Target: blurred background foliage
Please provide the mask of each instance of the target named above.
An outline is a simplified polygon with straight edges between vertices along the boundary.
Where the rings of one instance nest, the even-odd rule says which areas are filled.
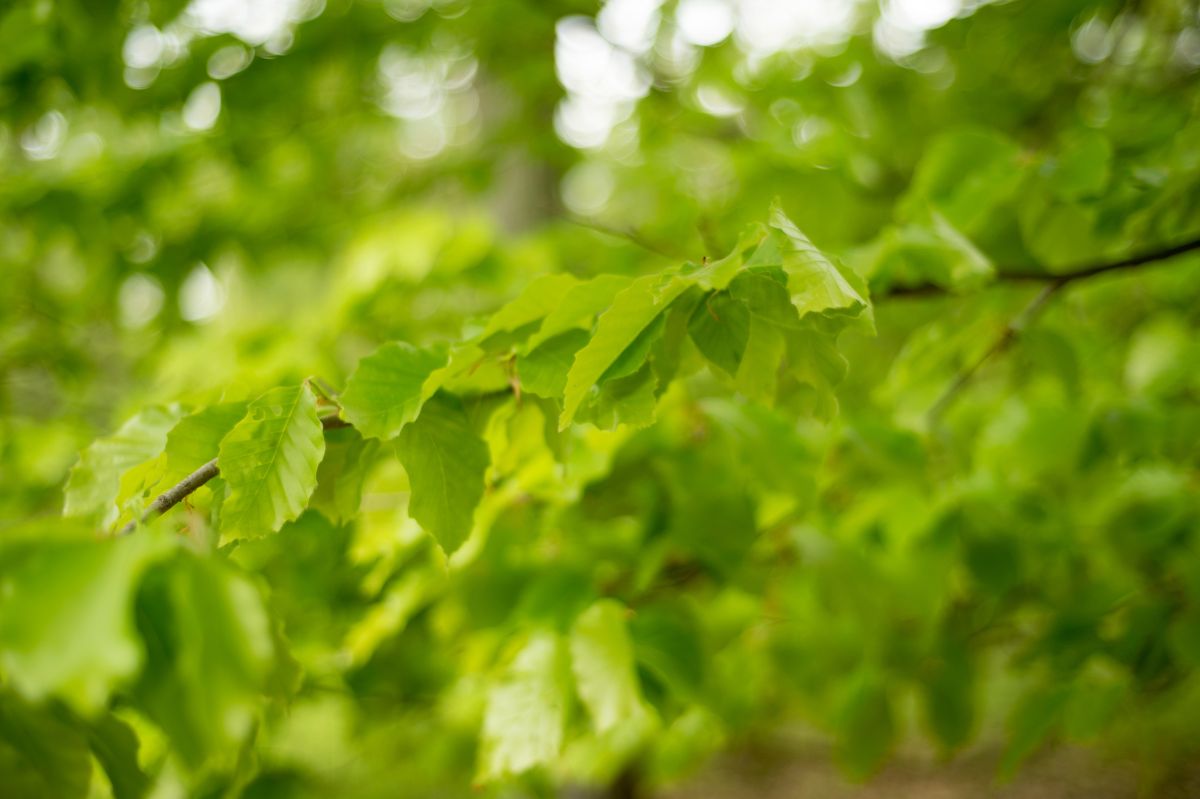
[[[0,9],[0,524],[57,516],[63,483],[81,448],[149,403],[210,403],[318,374],[335,386],[381,341],[453,341],[542,273],[643,275],[677,262],[723,257],[775,199],[816,243],[871,283],[878,336],[849,331],[841,342],[851,365],[832,421],[797,420],[733,400],[709,379],[685,397],[668,395],[655,428],[590,438],[565,508],[501,502],[469,566],[448,576],[431,543],[390,498],[407,490],[398,465],[382,460],[369,475],[358,520],[310,511],[280,535],[240,547],[232,558],[270,586],[268,603],[307,676],[289,712],[272,715],[256,755],[262,769],[239,785],[249,796],[396,795],[449,795],[473,783],[483,679],[511,655],[513,634],[533,623],[567,629],[600,585],[638,609],[630,625],[656,735],[575,735],[552,768],[493,792],[548,793],[554,784],[610,784],[632,764],[654,786],[686,775],[712,753],[802,721],[830,741],[851,774],[871,774],[897,746],[953,753],[969,743],[1004,741],[999,766],[1007,774],[1046,740],[1094,741],[1136,758],[1146,785],[1172,785],[1200,742],[1200,336],[1200,259],[1192,255],[1071,284],[1006,352],[988,362],[935,425],[926,413],[1037,290],[1004,274],[1055,274],[1189,241],[1200,232],[1200,15],[1191,0],[881,0],[485,0],[13,0]],[[162,785],[183,784],[157,725],[128,714]],[[760,531],[714,550],[705,527]]]

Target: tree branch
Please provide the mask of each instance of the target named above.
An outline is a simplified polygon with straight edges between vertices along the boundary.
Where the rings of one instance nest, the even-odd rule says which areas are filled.
[[[1200,237],[1169,247],[1116,261],[1082,266],[1058,275],[1050,275],[1017,271],[1001,273],[997,278],[1009,281],[1031,281],[1046,282],[1041,291],[1010,321],[1001,334],[982,355],[960,372],[928,411],[927,420],[931,425],[938,420],[979,370],[987,361],[1008,349],[1043,309],[1051,298],[1070,283],[1103,274],[1130,269],[1162,261],[1200,248]]]
[[[927,417],[930,423],[936,422],[970,380],[987,361],[1010,347],[1024,329],[1037,315],[1054,294],[1066,285],[1066,281],[1056,281],[1045,286],[1005,327],[1002,333],[982,355],[960,372],[928,411]]]
[[[610,236],[623,239],[651,253],[670,260],[683,261],[690,260],[687,256],[676,252],[649,239],[636,230],[611,227],[586,218],[574,215],[568,215],[563,217],[572,224]]]
[[[155,498],[139,518],[131,521],[118,531],[117,535],[123,536],[133,532],[138,526],[162,515],[219,474],[217,459],[213,458],[174,486]],[[325,431],[349,426],[348,422],[336,416],[322,417],[322,426]]]
[[[1027,267],[996,270],[995,282],[1067,284],[1074,281],[1151,264],[1200,249],[1200,235],[1172,246],[1128,257],[1117,261],[1083,264],[1059,274],[1029,271]],[[935,284],[926,283],[912,286],[896,286],[879,293],[878,298],[893,298],[939,296],[951,293],[945,288]]]

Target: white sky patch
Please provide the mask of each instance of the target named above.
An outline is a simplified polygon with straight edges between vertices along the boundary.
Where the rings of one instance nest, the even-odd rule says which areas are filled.
[[[601,35],[609,42],[628,51],[641,55],[650,49],[659,25],[661,0],[608,0],[596,17],[596,25]]]
[[[586,161],[573,167],[564,177],[562,183],[562,196],[564,204],[573,212],[585,216],[595,216],[604,211],[615,189],[615,180],[611,170],[607,165],[591,161]]]
[[[852,0],[739,0],[736,40],[742,51],[753,57],[764,57],[780,51],[799,47],[826,44],[841,41],[851,32],[855,19],[857,3]]]
[[[588,17],[572,16],[560,20],[556,27],[555,62],[557,75],[569,95],[560,103],[555,115],[555,128],[561,139],[572,146],[585,149],[599,147],[605,144],[614,126],[628,117],[637,101],[646,95],[650,88],[650,76],[629,50],[608,40]],[[618,29],[614,37],[634,39],[625,29]],[[638,38],[638,46],[649,47],[652,36]],[[624,0],[612,0],[604,9],[614,8],[613,2],[631,8]],[[652,25],[657,28],[657,9]]]
[[[203,131],[213,128],[220,114],[221,106],[221,91],[216,83],[209,81],[199,85],[192,91],[184,105],[182,112],[182,120],[187,127],[195,131]]]
[[[193,269],[180,287],[178,299],[180,314],[183,319],[190,322],[201,323],[209,321],[219,313],[225,304],[225,292],[223,287],[209,268],[204,263],[199,263]]]
[[[677,8],[676,19],[680,32],[687,41],[698,46],[711,46],[719,43],[725,39],[733,32],[735,21],[734,9],[730,0],[681,0]]]
[[[119,290],[118,299],[119,315],[122,326],[133,329],[143,327],[157,317],[161,310],[164,302],[164,292],[160,283],[150,275],[135,273],[124,280]]]
[[[66,140],[68,129],[67,120],[61,112],[54,110],[46,113],[39,120],[24,131],[20,138],[21,149],[30,160],[50,160],[57,156]]]

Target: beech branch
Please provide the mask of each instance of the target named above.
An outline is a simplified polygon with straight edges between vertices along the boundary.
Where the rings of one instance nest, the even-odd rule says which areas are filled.
[[[126,535],[134,531],[138,526],[164,514],[195,491],[219,475],[219,466],[215,457],[174,486],[155,498],[138,519],[131,521],[119,530],[118,535]],[[328,430],[350,426],[348,422],[336,416],[328,416],[321,419],[323,429]]]
[[[986,362],[1011,347],[1023,331],[1041,312],[1053,296],[1071,283],[1100,275],[1153,264],[1200,248],[1200,237],[1170,247],[1133,256],[1117,261],[1087,265],[1056,275],[1014,271],[997,274],[997,279],[1007,281],[1036,281],[1046,283],[1041,290],[1005,327],[1001,334],[981,355],[958,374],[930,409],[927,416],[930,423],[936,422]],[[911,295],[918,292],[911,289],[900,293]]]
[[[958,374],[927,413],[931,422],[937,420],[985,363],[1011,346],[1021,333],[1037,316],[1055,294],[1070,283],[1099,275],[1148,265],[1200,249],[1200,236],[1169,247],[1110,262],[1087,264],[1057,275],[1018,270],[1004,270],[997,273],[996,280],[1000,282],[1036,282],[1045,284],[1041,291],[1008,323],[998,339],[978,358]],[[215,458],[154,499],[140,517],[130,522],[119,531],[118,535],[129,534],[142,524],[162,515],[219,474],[219,467]],[[667,257],[673,257],[636,233],[608,228],[583,219],[571,218],[571,222],[608,234],[624,238],[648,250]],[[949,295],[948,289],[932,284],[907,287],[899,287],[880,293],[878,297]],[[336,416],[322,417],[322,426],[326,430],[350,426],[348,422]]]
[[[994,281],[1002,283],[1032,283],[1065,284],[1103,274],[1135,268],[1159,262],[1193,251],[1200,250],[1200,236],[1171,246],[1131,256],[1117,261],[1082,264],[1058,274],[1030,271],[1027,267],[996,270]],[[893,298],[932,296],[941,296],[951,293],[940,285],[926,283],[910,286],[896,286],[879,293],[878,298]]]

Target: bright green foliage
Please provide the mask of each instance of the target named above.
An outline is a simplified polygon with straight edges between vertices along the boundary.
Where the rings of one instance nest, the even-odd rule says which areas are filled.
[[[84,714],[94,715],[104,707],[113,689],[138,673],[145,653],[134,626],[133,600],[143,571],[170,548],[170,542],[150,534],[97,544],[85,538],[58,541],[35,547],[29,545],[6,555],[4,575],[0,584],[0,639],[5,647],[0,658],[7,676],[23,694],[37,701],[54,695]]]
[[[112,435],[94,442],[81,456],[80,461],[73,467],[65,492],[64,515],[92,519],[105,526],[116,520],[118,513],[117,501],[122,475],[142,463],[158,455],[166,444],[166,437],[180,415],[177,410],[152,406],[129,420]]]
[[[641,365],[653,336],[653,323],[660,319],[666,308],[688,288],[689,281],[668,273],[662,276],[651,275],[634,282],[615,296],[611,306],[598,317],[595,330],[586,345],[576,353],[566,380],[563,397],[563,410],[559,420],[559,428],[563,429],[572,421],[588,394],[601,380],[630,376]]]
[[[148,575],[138,599],[139,625],[147,644],[146,671],[132,692],[147,715],[163,729],[185,765],[196,770],[215,758],[227,767],[236,763],[234,755],[256,722],[260,695],[266,691],[274,660],[274,646],[267,617],[257,593],[246,579],[217,562],[181,552]]]
[[[40,712],[18,697],[4,693],[0,698],[0,775],[4,776],[5,790],[13,795],[35,799],[73,799],[87,796],[91,773],[87,741],[79,731],[50,714]]]
[[[221,532],[225,539],[252,537],[278,530],[285,522],[296,518],[306,505],[316,485],[318,465],[324,453],[325,443],[313,393],[305,384],[291,388],[272,389],[249,404],[245,416],[220,441],[218,465],[230,491],[221,514]]]
[[[396,444],[396,452],[408,475],[412,490],[408,513],[425,529],[433,535],[446,553],[451,553],[461,545],[471,531],[475,509],[484,492],[484,477],[489,461],[488,448],[474,431],[460,400],[443,394],[426,403],[418,419],[403,430]]]
[[[549,763],[558,755],[562,745],[569,699],[569,674],[564,643],[554,635],[539,634],[529,640],[515,657],[505,674],[490,692],[481,733],[480,777],[486,779],[524,772],[535,766]]]
[[[571,663],[580,697],[587,708],[597,731],[604,732],[622,723],[635,720],[643,711],[634,665],[633,649],[626,625],[628,610],[617,603],[609,600],[596,603],[578,617],[571,629],[570,642]]]
[[[415,348],[402,342],[391,342],[361,361],[349,379],[341,401],[347,418],[364,437],[388,440],[394,438],[404,426],[417,418],[422,406],[438,388],[434,373],[446,364],[446,356]]]
[[[519,0],[16,3],[0,4],[0,784],[3,796],[508,797],[655,792],[690,779],[724,749],[780,748],[815,738],[848,778],[869,779],[897,759],[936,780],[940,761],[971,752],[963,770],[1020,779],[1043,748],[1091,746],[1135,767],[1147,796],[1194,782],[1200,747],[1200,117],[1200,22],[1193,3],[1085,0],[756,2]],[[209,479],[160,518],[144,518],[155,498],[199,471]]]

